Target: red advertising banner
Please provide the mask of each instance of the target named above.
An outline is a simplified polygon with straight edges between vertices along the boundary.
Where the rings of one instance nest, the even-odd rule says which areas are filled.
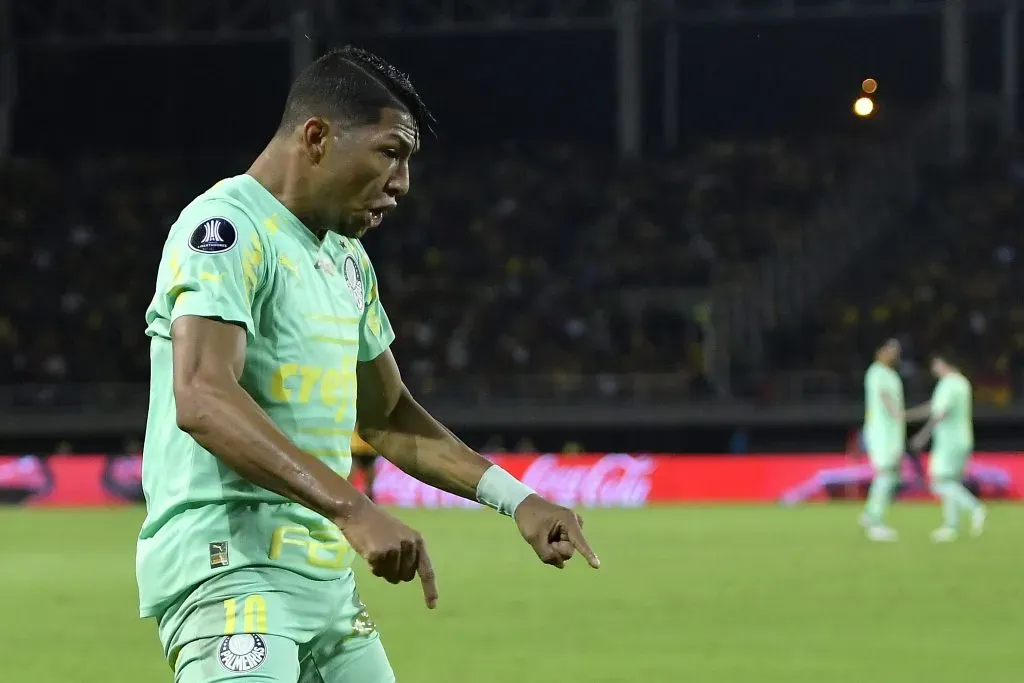
[[[793,504],[810,501],[864,498],[873,474],[868,462],[836,454],[721,456],[692,456],[621,454],[574,455],[495,455],[492,459],[546,497],[567,506],[594,507],[640,507],[650,504],[691,503],[770,503]],[[109,506],[141,501],[141,457],[96,455],[54,456],[0,456],[0,503],[51,506]],[[984,498],[1017,499],[1024,497],[1024,453],[982,453],[973,458],[965,474],[965,484]],[[446,494],[415,480],[380,458],[374,493],[381,504],[405,507],[475,507],[474,503]],[[926,499],[930,494],[909,460],[904,465],[900,496]]]
[[[569,506],[596,507],[640,507],[650,503],[770,503],[793,504],[816,500],[865,498],[873,473],[869,462],[838,454],[725,456],[692,456],[624,454],[548,455],[496,455],[493,460],[550,500]],[[964,478],[968,486],[984,497],[1018,499],[1024,492],[1024,453],[981,454],[972,459]],[[380,461],[374,495],[382,504],[406,507],[431,507],[473,505],[413,480],[386,461]],[[927,487],[908,460],[903,466],[901,496],[929,498]]]

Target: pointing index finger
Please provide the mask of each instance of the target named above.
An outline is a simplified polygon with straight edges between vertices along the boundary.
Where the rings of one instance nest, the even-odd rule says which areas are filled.
[[[421,584],[426,604],[429,609],[435,609],[439,597],[435,573],[425,547],[421,545],[420,550],[417,571]]]
[[[584,536],[581,528],[578,522],[573,524],[568,525],[568,539],[577,550],[587,561],[590,566],[595,569],[599,569],[601,565],[600,559],[592,549]]]

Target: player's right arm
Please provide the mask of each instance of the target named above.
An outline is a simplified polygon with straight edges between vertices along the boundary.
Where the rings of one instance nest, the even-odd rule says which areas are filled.
[[[899,420],[904,419],[904,414],[893,392],[887,387],[884,371],[875,364],[866,372],[865,383],[865,391],[869,405],[876,396],[890,419]]]
[[[903,414],[893,394],[886,390],[881,390],[881,401],[887,413],[891,419],[896,420],[903,419]]]
[[[929,404],[931,409],[929,418],[925,424],[911,439],[911,447],[917,450],[922,450],[927,444],[937,426],[948,418],[954,398],[951,392],[949,383],[940,381],[932,400]]]
[[[169,321],[173,360],[173,387],[177,426],[243,478],[317,512],[338,524],[355,550],[367,560],[374,573],[394,583],[412,580],[419,572],[429,606],[436,602],[437,592],[422,536],[373,504],[351,484],[313,456],[295,446],[240,384],[248,342],[258,334],[253,314],[254,301],[267,279],[266,244],[248,216],[232,207],[216,203],[200,214],[183,217],[186,227],[173,229],[164,252],[158,293]],[[214,229],[210,226],[213,220],[223,221]]]
[[[319,460],[294,446],[239,383],[245,360],[246,346],[246,330],[235,323],[193,315],[176,318],[172,325],[173,381],[177,426],[242,477],[266,489],[284,496],[332,520],[347,520],[356,515],[361,507],[370,503],[359,491]]]

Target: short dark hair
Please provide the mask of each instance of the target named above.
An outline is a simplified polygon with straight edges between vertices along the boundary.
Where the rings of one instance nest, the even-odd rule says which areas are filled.
[[[902,345],[898,338],[894,337],[889,337],[884,340],[877,350],[880,351],[885,348],[891,346],[896,346],[902,348]]]
[[[328,52],[307,66],[297,77],[290,88],[280,126],[279,131],[291,128],[312,116],[328,114],[340,115],[356,124],[370,124],[378,122],[381,108],[392,108],[408,112],[414,119],[419,131],[434,134],[436,121],[406,74],[372,52],[351,45]]]

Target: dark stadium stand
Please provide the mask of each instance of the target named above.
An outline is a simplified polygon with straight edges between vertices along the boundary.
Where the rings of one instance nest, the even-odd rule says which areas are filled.
[[[860,261],[841,288],[823,297],[807,326],[781,334],[777,342],[776,367],[835,375],[842,385],[855,392],[873,348],[889,335],[901,338],[907,351],[904,370],[912,384],[919,378],[926,385],[927,355],[936,350],[954,354],[978,387],[981,402],[1004,403],[1009,397],[1008,388],[1018,382],[1014,373],[1024,355],[1024,281],[1019,260],[1024,254],[1024,235],[1020,228],[1024,214],[1024,164],[1008,154],[982,158],[954,171],[932,171],[926,175],[922,196],[899,236],[877,246],[876,256]]]
[[[420,391],[485,391],[503,378],[546,373],[571,385],[573,376],[598,373],[672,373],[681,386],[700,377],[699,329],[679,312],[650,309],[635,317],[617,303],[623,290],[650,287],[700,287],[753,259],[798,230],[803,216],[836,181],[849,151],[835,144],[766,142],[706,144],[681,159],[622,164],[564,145],[533,154],[510,148],[462,159],[425,156],[414,167],[414,191],[399,213],[367,241],[399,340],[397,351],[407,374]],[[9,284],[0,293],[0,383],[75,381],[140,381],[148,377],[148,351],[142,327],[164,233],[180,208],[219,178],[245,169],[246,158],[185,160],[97,159],[63,167],[19,160],[0,170],[0,268]]]

